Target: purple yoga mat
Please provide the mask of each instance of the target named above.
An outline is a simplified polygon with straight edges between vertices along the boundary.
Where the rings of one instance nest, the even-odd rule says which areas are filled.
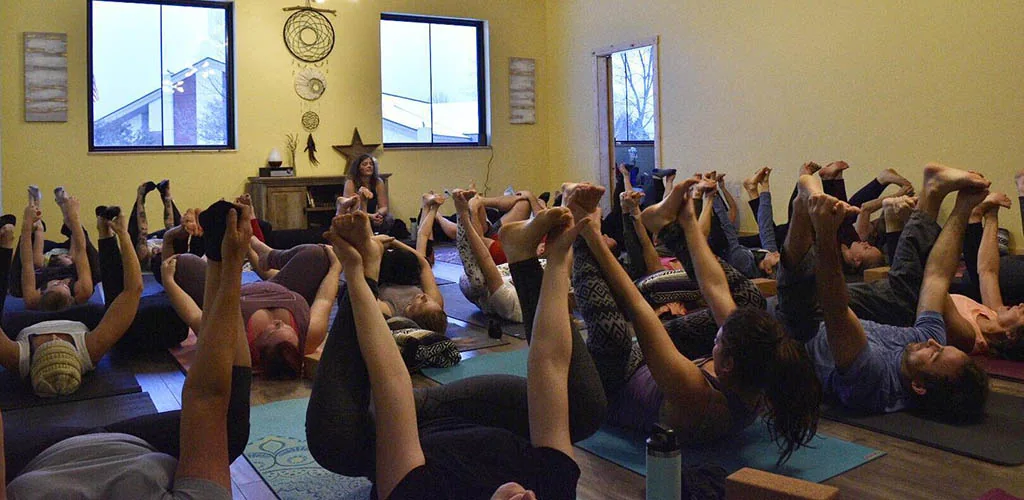
[[[989,375],[1001,378],[1019,381],[1024,381],[1024,362],[980,357],[974,357]]]
[[[979,497],[975,500],[1021,500],[1020,498],[1012,495],[1001,489],[997,489],[990,490]]]

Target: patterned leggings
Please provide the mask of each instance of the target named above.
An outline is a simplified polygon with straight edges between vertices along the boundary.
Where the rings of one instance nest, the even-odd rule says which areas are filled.
[[[578,308],[588,329],[587,346],[595,363],[607,395],[611,400],[644,362],[643,354],[634,338],[633,326],[622,313],[597,263],[582,238],[574,244],[574,257],[572,279]],[[691,359],[710,355],[718,327],[709,308],[698,311],[666,321],[664,325],[679,352]],[[765,308],[767,302],[752,282],[726,263],[720,260],[727,277],[732,295],[738,306]],[[660,237],[684,264],[691,276],[695,276],[681,228],[674,224],[660,232]]]
[[[460,280],[460,288],[465,297],[470,301],[483,309],[482,304],[486,303],[489,294],[485,277],[477,260],[472,250],[469,238],[463,225],[460,220],[457,226],[456,246],[464,267],[464,274]]]

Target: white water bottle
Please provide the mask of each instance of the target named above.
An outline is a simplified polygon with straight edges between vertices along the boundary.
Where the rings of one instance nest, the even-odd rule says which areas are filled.
[[[682,462],[680,445],[674,430],[655,423],[652,434],[646,441],[646,463],[647,467],[646,484],[646,500],[681,500],[682,477],[681,472]]]

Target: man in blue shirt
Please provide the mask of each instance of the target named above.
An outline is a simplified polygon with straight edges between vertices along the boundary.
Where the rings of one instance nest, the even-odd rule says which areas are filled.
[[[914,327],[896,327],[860,320],[849,307],[849,294],[842,271],[836,232],[844,217],[857,212],[856,208],[823,193],[816,179],[810,176],[801,176],[789,231],[782,253],[779,300],[792,310],[794,305],[816,299],[808,294],[783,293],[785,283],[814,278],[824,322],[816,326],[819,333],[806,344],[826,393],[834,395],[844,406],[872,413],[891,412],[914,406],[945,419],[965,420],[981,413],[987,394],[987,377],[963,351],[948,344],[960,344],[973,337],[973,332],[956,310],[947,291],[956,267],[966,225],[972,209],[986,196],[989,182],[977,174],[930,163],[925,169],[922,202],[917,209],[936,212],[944,197],[954,191],[958,192],[954,209],[938,237],[925,265]],[[813,245],[817,249],[815,275],[799,272],[809,267],[800,265]],[[805,329],[809,326],[805,319],[798,327]]]

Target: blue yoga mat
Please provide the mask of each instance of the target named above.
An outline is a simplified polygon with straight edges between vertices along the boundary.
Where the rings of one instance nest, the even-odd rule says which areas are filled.
[[[507,374],[527,377],[527,365],[528,349],[484,354],[465,359],[453,367],[447,368],[422,368],[422,373],[429,378],[441,384],[445,384],[473,376],[493,374]]]
[[[712,463],[722,466],[730,474],[744,467],[749,467],[814,482],[821,482],[882,456],[884,452],[818,433],[807,448],[798,449],[785,464],[775,467],[779,455],[777,446],[770,438],[766,427],[760,420],[740,434],[704,447],[684,448],[683,453],[684,464],[693,465]],[[605,426],[591,437],[575,444],[581,448],[642,475],[646,475],[646,454],[644,437],[630,430],[609,426]]]
[[[712,463],[720,465],[731,473],[743,467],[751,467],[814,482],[823,481],[884,455],[884,452],[855,444],[819,433],[811,443],[812,448],[802,448],[794,453],[788,462],[779,467],[774,466],[778,456],[778,447],[770,438],[765,424],[758,422],[737,436],[700,448],[688,448],[683,451],[684,462],[689,464]],[[606,426],[593,436],[575,444],[581,448],[640,474],[646,475],[646,454],[643,436],[624,429]],[[450,368],[423,370],[424,375],[443,384],[471,376],[491,374],[511,374],[526,377],[528,350],[521,350],[486,354],[463,360],[460,364]]]
[[[336,474],[320,467],[310,454],[307,446],[304,426],[308,398],[283,401],[252,407],[250,415],[250,440],[243,454],[268,485],[281,500],[298,499],[365,499],[369,497],[371,485],[365,478],[352,478]]]

